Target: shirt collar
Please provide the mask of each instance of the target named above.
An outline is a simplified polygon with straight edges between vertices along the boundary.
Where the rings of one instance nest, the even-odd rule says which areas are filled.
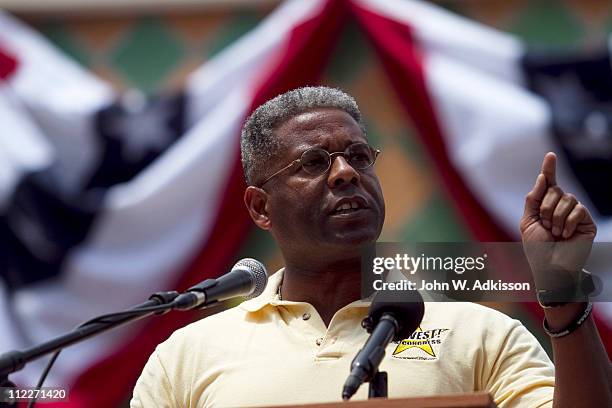
[[[241,308],[249,312],[256,312],[269,304],[277,304],[281,301],[279,301],[277,292],[282,280],[284,272],[284,268],[281,268],[280,270],[268,277],[268,281],[266,287],[262,293],[262,294],[255,298],[246,301],[240,304]]]
[[[268,282],[266,287],[262,294],[255,298],[246,301],[240,304],[241,308],[249,312],[256,312],[268,305],[277,306],[287,304],[295,304],[295,302],[279,300],[278,289],[282,282],[284,274],[284,268],[281,269],[268,277]],[[368,308],[370,305],[370,299],[358,300],[344,307],[357,307]]]

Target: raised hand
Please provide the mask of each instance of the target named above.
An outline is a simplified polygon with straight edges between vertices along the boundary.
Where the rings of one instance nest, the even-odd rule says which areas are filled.
[[[551,268],[559,268],[572,271],[578,271],[583,267],[589,254],[597,229],[595,224],[587,208],[578,201],[574,195],[565,192],[556,184],[556,155],[550,152],[545,155],[542,163],[541,172],[537,177],[534,187],[526,196],[524,212],[520,222],[520,232],[527,257],[534,273]]]

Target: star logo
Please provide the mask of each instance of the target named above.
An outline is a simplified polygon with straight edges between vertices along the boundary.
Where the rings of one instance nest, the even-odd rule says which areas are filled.
[[[408,359],[423,359],[427,360],[438,359],[434,349],[434,345],[439,345],[442,341],[442,334],[450,329],[436,329],[424,331],[419,326],[411,336],[398,342],[396,347],[392,354],[393,357]],[[410,349],[418,349],[425,353],[424,355],[421,353],[412,353],[409,355],[403,354],[405,355],[399,356],[399,355]]]

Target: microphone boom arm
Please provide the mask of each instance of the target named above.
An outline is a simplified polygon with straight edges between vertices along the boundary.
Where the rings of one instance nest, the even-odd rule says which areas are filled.
[[[23,351],[11,351],[0,355],[0,378],[3,378],[16,371],[20,370],[29,362],[48,354],[85,340],[97,334],[114,328],[129,322],[147,317],[153,314],[163,314],[172,309],[172,302],[179,292],[161,292],[151,296],[149,300],[131,308],[126,311],[111,315],[105,317],[104,321],[98,322],[94,319],[90,322],[80,326],[65,334],[59,336],[46,342]]]

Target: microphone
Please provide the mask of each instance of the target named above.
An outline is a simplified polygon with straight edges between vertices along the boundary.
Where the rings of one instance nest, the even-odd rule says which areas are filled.
[[[267,272],[265,266],[260,262],[254,259],[246,258],[237,262],[230,272],[216,279],[208,279],[190,288],[184,293],[180,294],[173,302],[173,309],[184,310],[188,310],[205,307],[220,301],[235,297],[242,296],[249,298],[257,297],[263,292],[267,284]]]
[[[424,312],[424,302],[418,291],[409,291],[410,296],[406,298],[406,292],[377,292],[370,306],[368,315],[362,322],[362,326],[371,334],[364,346],[358,353],[351,363],[351,370],[342,390],[342,400],[348,400],[355,394],[362,383],[371,381],[376,373],[381,362],[385,355],[385,348],[392,340],[399,341],[411,335],[418,327],[422,320]]]

